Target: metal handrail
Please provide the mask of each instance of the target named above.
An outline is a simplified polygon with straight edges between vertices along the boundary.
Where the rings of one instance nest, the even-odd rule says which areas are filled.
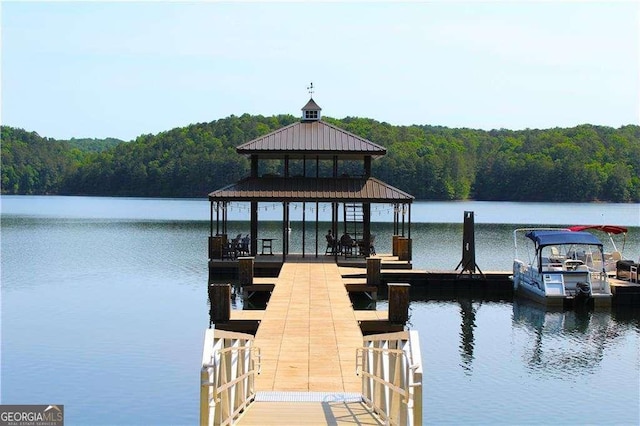
[[[416,382],[413,376],[420,367],[420,362],[412,363],[408,352],[403,349],[392,349],[381,347],[364,346],[356,350],[356,374],[362,377],[363,385],[362,397],[366,404],[388,424],[413,424],[413,415],[414,401],[411,389],[422,386],[421,382]],[[398,360],[402,369],[402,384],[394,383],[392,377],[384,377],[384,366],[382,375],[376,375],[371,367],[375,361],[376,357],[387,357],[386,363],[390,362],[388,358],[390,354],[401,358],[395,361],[397,366]],[[400,403],[406,407],[397,413],[390,413],[393,398],[392,393],[400,396]],[[373,395],[376,383],[389,390],[383,392],[386,396]],[[385,400],[383,406],[375,402],[381,398]],[[388,374],[391,366],[387,365]],[[371,379],[371,383],[365,383]]]
[[[205,350],[204,361],[208,358],[209,362],[203,363],[201,371],[201,408],[200,425],[231,425],[238,416],[255,398],[255,375],[261,372],[261,354],[260,349],[252,346],[253,336],[236,333],[232,335],[215,329],[215,332],[220,333],[220,339],[209,339],[210,347],[205,342]],[[240,342],[240,346],[233,345]]]

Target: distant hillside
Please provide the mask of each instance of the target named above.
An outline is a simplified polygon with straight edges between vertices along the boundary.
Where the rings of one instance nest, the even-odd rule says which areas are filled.
[[[387,156],[373,162],[373,175],[413,195],[418,199],[447,200],[574,201],[640,202],[640,126],[630,125],[616,129],[604,126],[584,125],[568,128],[513,130],[502,129],[488,131],[424,125],[396,126],[370,119],[349,117],[340,120],[325,117],[324,120],[387,148]],[[26,194],[41,193],[165,197],[205,197],[207,193],[236,181],[249,174],[249,161],[235,152],[235,146],[297,121],[296,117],[285,115],[266,117],[246,114],[169,130],[155,135],[142,135],[132,141],[84,139],[58,141],[19,129],[2,126],[2,194]],[[277,160],[266,165],[270,173],[282,173],[283,165]]]
[[[78,139],[74,138],[69,139],[71,140],[66,140],[63,142],[68,142],[70,146],[78,149],[84,152],[101,152],[111,148],[116,145],[125,142],[121,140],[114,138],[97,139],[93,138],[82,138]]]

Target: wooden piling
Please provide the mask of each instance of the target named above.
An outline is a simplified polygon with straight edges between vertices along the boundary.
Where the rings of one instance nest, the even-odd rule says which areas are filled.
[[[392,255],[394,256],[398,256],[398,239],[401,237],[398,235],[393,235],[392,238]]]
[[[367,268],[366,278],[367,286],[373,286],[378,287],[381,282],[381,266],[382,258],[374,258],[370,257],[366,259],[367,263]]]
[[[388,319],[391,324],[405,324],[408,320],[408,311],[410,298],[409,295],[410,284],[406,283],[388,283]]]
[[[225,322],[230,320],[231,310],[231,284],[209,284],[208,290],[210,306],[210,323]]]
[[[397,240],[397,252],[398,260],[403,261],[411,261],[411,246],[412,240],[407,237],[399,236]]]
[[[239,286],[249,286],[253,285],[254,271],[254,257],[239,257],[238,262],[239,270],[238,268],[239,280]]]

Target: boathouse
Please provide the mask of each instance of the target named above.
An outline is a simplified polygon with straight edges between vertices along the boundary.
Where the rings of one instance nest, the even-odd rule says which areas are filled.
[[[258,257],[269,255],[283,264],[291,254],[289,246],[290,237],[302,242],[302,257],[332,255],[337,260],[348,256],[363,259],[370,255],[374,244],[371,228],[371,204],[392,205],[394,210],[393,235],[376,237],[393,239],[392,245],[402,260],[411,261],[411,204],[414,197],[372,176],[372,161],[387,154],[385,148],[322,120],[321,108],[312,96],[303,108],[301,120],[236,147],[238,154],[247,156],[250,161],[250,174],[244,179],[210,193],[210,227],[209,248],[210,270],[212,263],[235,259],[239,255]],[[230,203],[249,203],[250,221],[249,236],[243,244],[227,235],[228,212]],[[259,233],[260,203],[282,203],[282,238],[268,238]],[[337,239],[348,233],[354,245],[346,250],[339,242],[333,248],[328,242],[326,224],[320,228],[319,209],[320,204],[331,205],[331,234]],[[291,203],[302,203],[302,235],[289,236]],[[308,245],[316,247],[312,253],[306,253]]]

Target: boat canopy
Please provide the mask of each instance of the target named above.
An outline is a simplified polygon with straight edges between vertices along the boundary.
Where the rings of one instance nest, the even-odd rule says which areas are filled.
[[[602,231],[607,233],[616,234],[626,233],[629,230],[625,227],[612,225],[578,225],[576,226],[572,226],[568,228],[571,231],[577,232],[586,230],[590,229],[594,229]]]
[[[573,244],[582,244],[602,246],[602,244],[599,239],[592,234],[587,232],[579,232],[564,230],[531,230],[525,234],[526,237],[534,241],[539,248],[552,245]]]

